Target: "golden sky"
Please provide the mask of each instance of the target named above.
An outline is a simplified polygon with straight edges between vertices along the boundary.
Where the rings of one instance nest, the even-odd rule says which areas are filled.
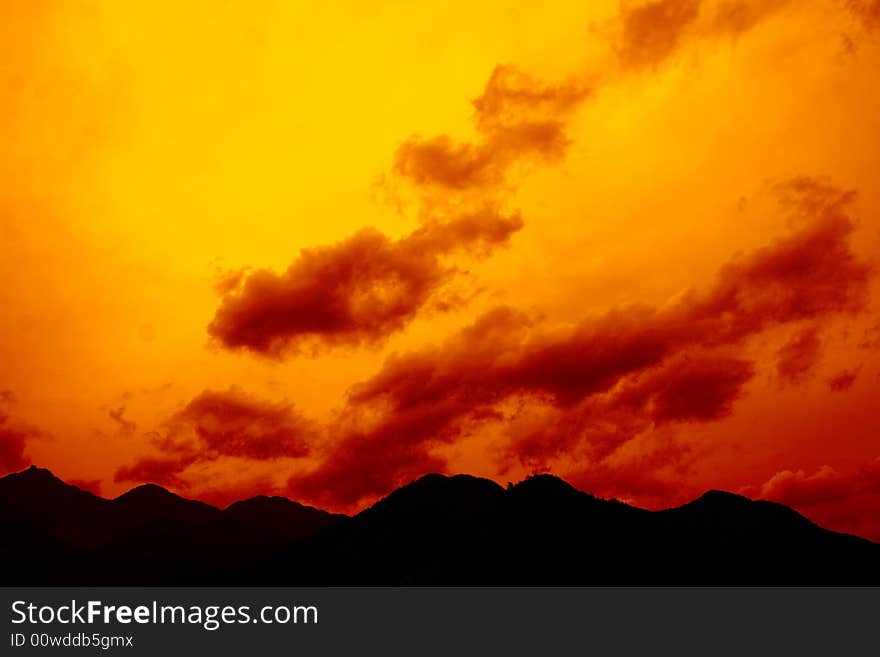
[[[583,489],[656,508],[679,503],[710,487],[786,502],[825,525],[880,539],[880,292],[876,275],[880,238],[880,2],[873,0],[698,0],[402,3],[152,2],[13,0],[0,6],[0,470],[14,471],[32,462],[110,497],[146,480],[219,505],[256,492],[279,494],[349,512],[427,471],[468,472],[505,482],[538,471],[553,471]]]

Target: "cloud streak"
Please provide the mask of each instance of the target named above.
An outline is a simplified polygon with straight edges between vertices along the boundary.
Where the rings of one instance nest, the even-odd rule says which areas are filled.
[[[565,130],[573,113],[597,91],[584,70],[563,83],[546,83],[509,64],[494,68],[481,95],[473,100],[475,140],[458,142],[446,133],[426,138],[414,136],[401,143],[395,152],[391,176],[413,189],[423,226],[397,241],[369,227],[334,245],[304,249],[284,273],[243,268],[219,281],[220,305],[207,331],[221,346],[279,359],[288,355],[342,346],[380,345],[388,336],[404,329],[459,271],[440,262],[453,253],[482,258],[504,244],[524,225],[519,213],[504,215],[498,210],[513,190],[509,173],[518,165],[531,162],[552,162],[562,159],[570,142]],[[705,12],[701,0],[660,0],[621,8],[619,44],[615,45],[625,71],[658,66],[676,52],[692,24],[699,25],[699,34],[739,34],[752,27],[785,2],[726,1],[713,9],[707,24],[697,20]],[[431,307],[448,309],[457,305],[441,298]],[[452,219],[442,208],[456,208]]]
[[[285,272],[278,274],[268,270],[256,270],[229,287],[208,330],[224,347],[246,350],[269,357],[280,358],[292,351],[342,345],[354,346],[379,343],[393,333],[402,330],[432,299],[439,304],[454,305],[455,298],[443,296],[442,288],[457,272],[444,258],[463,252],[482,258],[507,244],[513,234],[523,226],[518,214],[505,215],[488,206],[444,221],[430,221],[397,242],[373,229],[365,229],[336,245],[304,250]]]
[[[619,18],[620,24],[620,35],[615,48],[624,71],[636,72],[648,69],[655,69],[676,55],[689,41],[722,37],[737,37],[756,27],[762,22],[789,4],[789,0],[722,0],[715,2],[704,0],[654,0],[646,2],[624,2]]]
[[[810,326],[801,330],[782,346],[777,352],[776,372],[782,384],[795,384],[804,381],[817,364],[821,357],[821,349],[822,345],[818,329],[814,326]]]
[[[312,472],[291,479],[292,493],[330,503],[354,505],[363,497],[384,493],[429,464],[437,468],[436,447],[457,441],[489,423],[517,418],[506,406],[514,400],[546,408],[544,424],[509,441],[506,457],[534,465],[545,464],[557,457],[579,453],[598,462],[647,429],[664,425],[714,421],[726,416],[755,371],[755,365],[738,354],[747,339],[775,326],[864,309],[870,269],[850,251],[848,240],[853,227],[847,209],[853,195],[812,179],[799,178],[777,188],[784,205],[801,223],[800,229],[772,244],[724,265],[706,291],[691,290],[666,307],[627,306],[570,326],[551,326],[508,307],[495,308],[441,345],[391,357],[375,376],[351,388],[346,412],[357,429],[347,433],[326,452],[323,463]],[[364,458],[367,454],[393,454],[386,462]],[[364,430],[362,418],[369,418],[370,428]]]
[[[319,430],[316,424],[303,416],[291,404],[270,402],[247,394],[235,386],[225,390],[205,390],[190,401],[164,423],[164,431],[152,434],[152,442],[162,455],[143,457],[132,464],[118,469],[114,481],[150,482],[180,488],[188,486],[181,474],[192,465],[230,457],[265,461],[282,458],[300,458],[309,455]]]
[[[588,86],[573,82],[557,85],[544,85],[514,67],[505,65],[494,69],[481,96],[474,100],[474,121],[479,137],[475,142],[456,143],[448,134],[426,139],[413,137],[404,142],[396,151],[393,172],[418,187],[439,188],[454,192],[477,190],[485,192],[503,184],[510,168],[516,163],[530,159],[552,161],[562,158],[569,143],[565,133],[565,119],[593,93]]]

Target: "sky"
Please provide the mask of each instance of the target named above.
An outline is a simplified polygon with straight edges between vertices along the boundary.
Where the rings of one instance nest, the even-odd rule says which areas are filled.
[[[0,473],[37,464],[84,488],[109,497],[147,481],[220,506],[254,494],[272,494],[351,513],[426,472],[466,472],[506,483],[539,471],[557,474],[583,490],[650,508],[674,507],[713,487],[785,503],[825,526],[880,540],[880,262],[880,1],[871,0],[716,0],[316,3],[159,1],[138,6],[106,1],[11,0],[0,9]]]

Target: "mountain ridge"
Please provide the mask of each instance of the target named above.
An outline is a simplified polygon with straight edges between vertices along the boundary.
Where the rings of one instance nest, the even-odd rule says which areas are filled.
[[[223,509],[178,495],[154,484],[141,485],[109,500],[65,483],[47,470],[35,467],[0,478],[0,518],[10,538],[0,546],[5,581],[15,584],[144,585],[173,584],[358,585],[661,584],[880,584],[880,544],[824,529],[784,505],[713,489],[681,506],[652,512],[583,492],[554,475],[538,474],[505,488],[488,479],[467,475],[429,474],[413,480],[351,517],[327,512],[278,496],[257,496],[234,502]]]

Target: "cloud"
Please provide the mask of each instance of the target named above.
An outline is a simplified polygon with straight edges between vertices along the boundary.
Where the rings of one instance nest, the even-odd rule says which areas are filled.
[[[275,358],[305,349],[377,344],[406,327],[425,307],[446,310],[456,307],[458,299],[455,294],[443,294],[443,288],[459,271],[445,260],[456,254],[480,258],[505,245],[524,224],[518,213],[502,214],[500,197],[508,169],[516,162],[530,158],[549,160],[561,158],[569,141],[564,133],[564,120],[589,94],[587,87],[573,83],[546,86],[509,65],[495,68],[481,96],[474,100],[474,121],[479,137],[475,142],[456,144],[447,134],[427,139],[412,137],[398,147],[392,169],[398,178],[414,185],[423,225],[396,241],[369,227],[334,245],[307,249],[282,274],[264,269],[227,271],[216,284],[222,301],[207,331],[225,347],[245,350]],[[478,189],[481,196],[453,203],[454,213],[440,209],[449,203],[437,203],[433,188],[454,192]]]
[[[126,405],[120,405],[119,407],[108,409],[108,415],[112,421],[118,425],[123,434],[131,434],[135,432],[138,424],[124,417],[126,410]]]
[[[656,68],[677,54],[684,45],[694,39],[717,37],[737,37],[756,27],[767,18],[789,4],[789,0],[721,0],[714,2],[703,0],[654,0],[647,2],[623,2],[619,18],[621,28],[616,49],[621,64],[625,70],[637,71]]]
[[[525,125],[499,133],[480,143],[457,143],[447,135],[441,135],[427,139],[413,137],[401,144],[395,155],[394,172],[417,185],[434,185],[459,190],[499,185],[503,180],[507,169],[517,158],[534,155],[549,159],[560,158],[568,143],[560,124],[554,121],[538,124]]]
[[[506,244],[512,235],[523,226],[518,214],[504,215],[489,205],[477,211],[463,214],[444,221],[430,221],[396,242],[373,229],[366,229],[335,245],[304,250],[285,272],[278,274],[268,270],[256,270],[246,275],[226,292],[208,331],[225,346],[279,358],[288,351],[307,346],[318,347],[377,343],[405,327],[432,298],[442,303],[441,287],[456,273],[454,268],[442,259],[459,251],[481,257]]]
[[[715,3],[714,10],[710,14],[705,30],[705,34],[735,37],[743,34],[756,27],[763,21],[789,5],[792,0],[721,0]]]
[[[596,465],[643,433],[669,425],[711,422],[722,419],[731,413],[733,404],[741,395],[744,386],[754,375],[754,364],[746,360],[718,354],[685,351],[654,366],[634,371],[631,375],[622,375],[619,384],[609,386],[608,391],[589,395],[574,406],[559,409],[535,429],[514,433],[503,451],[505,461],[517,461],[533,469],[545,469],[553,459],[575,452],[592,462],[591,471],[606,472],[608,467]]]
[[[731,414],[733,401],[740,395],[743,385],[754,376],[754,365],[747,360],[714,354],[695,356],[685,354],[672,359],[661,367],[650,371],[614,395],[614,403],[625,406],[639,414],[650,418],[655,424],[715,421]]]
[[[395,173],[417,186],[433,186],[455,191],[496,187],[502,183],[510,167],[518,161],[530,158],[549,161],[562,158],[569,142],[565,134],[565,118],[590,95],[590,88],[580,84],[544,85],[512,66],[499,66],[494,69],[481,96],[474,100],[474,120],[479,136],[475,142],[456,143],[447,134],[425,139],[411,137],[397,149],[393,167]]]
[[[590,94],[586,87],[575,83],[544,85],[509,65],[495,68],[481,96],[474,100],[474,121],[480,138],[473,143],[456,144],[447,134],[428,139],[410,138],[398,147],[392,171],[415,187],[423,223],[416,231],[396,241],[369,227],[334,245],[307,249],[281,274],[264,269],[227,271],[216,285],[222,301],[207,331],[226,348],[242,349],[275,358],[304,349],[374,345],[404,328],[426,307],[443,310],[456,307],[459,298],[442,290],[459,271],[444,260],[455,254],[486,258],[524,225],[519,213],[504,214],[499,210],[501,186],[511,165],[528,157],[549,160],[561,158],[568,143],[562,120]],[[481,198],[455,203],[454,215],[441,211],[430,189],[438,187],[454,192],[480,188]]]
[[[507,179],[512,167],[523,162],[560,160],[570,143],[565,131],[570,116],[596,91],[583,70],[564,83],[545,83],[510,65],[495,66],[481,95],[473,100],[475,139],[458,142],[445,133],[430,138],[412,136],[397,147],[392,167],[394,181],[405,181],[416,193],[416,206],[426,223],[412,234],[396,241],[369,227],[335,245],[305,249],[284,273],[246,268],[223,272],[215,286],[222,300],[207,330],[223,346],[277,358],[306,349],[379,344],[391,334],[403,330],[425,307],[446,310],[456,307],[455,298],[436,297],[457,271],[440,261],[454,251],[484,257],[503,244],[524,224],[518,214],[503,216],[498,210],[503,196],[513,191]],[[700,14],[701,0],[662,0],[622,9],[620,55],[632,67],[656,66],[677,48],[682,33]],[[751,27],[783,0],[756,2],[722,2],[710,30],[736,34]],[[450,220],[437,219],[438,208],[452,206],[464,214]]]
[[[866,28],[873,29],[880,27],[880,0],[846,0],[846,7],[853,15],[857,17]]]
[[[865,308],[869,268],[851,253],[848,240],[853,224],[845,210],[853,195],[812,179],[798,178],[776,188],[787,209],[800,221],[800,229],[746,257],[738,258],[721,269],[713,284],[703,291],[690,291],[665,308],[629,305],[569,326],[554,326],[507,307],[496,308],[438,346],[390,357],[375,376],[352,387],[344,414],[349,425],[332,432],[342,437],[325,452],[321,466],[291,479],[291,491],[306,496],[320,492],[324,500],[351,506],[363,497],[384,492],[422,468],[442,469],[434,448],[460,439],[486,424],[505,419],[509,425],[516,413],[505,407],[513,402],[546,408],[544,425],[511,440],[506,456],[533,464],[579,451],[601,461],[643,431],[666,424],[714,421],[726,416],[754,371],[754,364],[736,353],[746,340],[771,327],[842,313],[855,313]],[[385,460],[367,458],[371,454],[391,455]]]
[[[0,475],[21,470],[30,465],[31,461],[26,452],[28,441],[45,435],[42,431],[11,415],[4,407],[10,405],[14,402],[14,394],[9,390],[0,390]]]
[[[199,451],[224,456],[237,456],[262,460],[283,457],[302,457],[310,452],[309,442],[315,431],[315,425],[296,411],[292,404],[268,402],[248,395],[235,386],[223,391],[205,390],[192,400],[168,421],[174,435],[190,429],[199,440]]]
[[[818,327],[810,326],[799,331],[777,351],[776,371],[782,383],[791,384],[802,382],[817,364],[821,356],[821,342]]]
[[[446,471],[446,462],[442,459],[431,455],[428,450],[428,437],[424,434],[411,440],[403,434],[391,435],[390,427],[397,425],[404,430],[414,423],[412,419],[403,419],[396,423],[390,421],[380,429],[370,432],[349,434],[345,439],[336,445],[332,452],[319,468],[305,474],[293,476],[288,483],[287,494],[296,499],[309,501],[319,506],[326,506],[337,509],[355,509],[361,500],[386,494],[397,487],[426,473]]]
[[[499,309],[484,316],[441,349],[391,359],[379,375],[355,388],[354,401],[363,401],[381,395],[398,405],[406,405],[414,394],[441,396],[456,390],[467,376],[471,391],[528,391],[544,393],[560,405],[572,405],[587,395],[610,388],[621,375],[655,365],[686,348],[695,346],[714,347],[735,343],[770,326],[842,312],[856,312],[865,306],[869,269],[850,252],[847,239],[853,224],[836,204],[817,206],[815,219],[804,228],[770,246],[724,266],[708,292],[689,291],[676,303],[662,309],[633,305],[554,331],[525,331],[531,321],[512,309]],[[459,358],[452,368],[449,360]]]
[[[802,470],[795,471],[785,470],[777,473],[761,486],[760,493],[761,498],[775,501],[792,506],[799,506],[838,501],[852,494],[854,490],[853,486],[855,482],[840,475],[832,468],[828,466],[823,466],[812,475],[808,475]]]
[[[452,192],[472,190],[485,191],[502,185],[512,165],[525,160],[552,161],[562,158],[569,143],[566,133],[566,123],[573,112],[596,92],[594,78],[613,80],[616,74],[579,72],[563,84],[547,84],[510,65],[500,65],[494,69],[481,96],[473,100],[475,125],[478,136],[474,141],[457,142],[445,134],[428,138],[412,137],[398,147],[392,171],[418,187],[433,187]],[[787,4],[789,0],[724,0],[714,3],[697,0],[656,0],[649,2],[623,2],[618,18],[619,31],[613,46],[625,73],[636,70],[656,68],[674,55],[689,37],[738,36],[757,26],[767,17]]]
[[[428,138],[412,137],[398,147],[393,166],[394,173],[418,187],[432,187],[454,192],[494,189],[503,184],[511,167],[518,162],[526,160],[553,161],[562,158],[569,143],[566,133],[566,123],[571,114],[595,93],[594,85],[586,81],[594,77],[581,70],[575,78],[561,84],[546,84],[509,65],[501,65],[494,69],[481,96],[473,100],[475,126],[479,137],[473,141],[457,142],[445,134]],[[767,16],[786,4],[788,0],[727,0],[712,6],[700,23],[703,0],[658,0],[647,3],[625,3],[619,15],[620,33],[614,46],[624,70],[655,68],[671,57],[685,40],[689,28],[698,36],[722,35],[733,36],[741,34],[756,26]]]
[[[187,454],[176,457],[142,457],[130,466],[123,466],[117,469],[114,476],[114,482],[127,482],[152,483],[172,488],[181,489],[189,488],[186,480],[180,477],[181,472],[198,460],[197,454]]]
[[[641,4],[621,12],[622,32],[619,45],[619,57],[627,67],[638,68],[654,67],[672,55],[679,46],[686,28],[697,20],[700,10],[701,0],[657,0],[645,4]]]
[[[880,456],[849,472],[839,472],[827,465],[823,465],[811,474],[801,470],[784,470],[776,473],[767,481],[754,489],[759,497],[792,506],[823,526],[880,540]]]
[[[854,383],[858,375],[858,371],[845,370],[829,378],[828,383],[829,389],[833,392],[842,392],[848,390]]]
[[[570,81],[562,84],[550,85],[541,84],[515,67],[502,64],[494,69],[481,96],[472,101],[475,111],[475,122],[479,131],[486,133],[523,124],[532,124],[545,122],[550,118],[560,118],[566,116],[591,95],[591,88],[581,83]]]
[[[637,500],[639,504],[660,508],[692,498],[696,492],[682,484],[682,476],[692,455],[690,447],[671,441],[667,442],[630,460],[617,463],[593,463],[568,473],[566,479],[579,488],[600,497],[613,498],[631,502]]]
[[[163,455],[159,457],[148,456],[118,470],[115,475],[115,481],[133,481],[150,482],[180,488],[186,487],[186,483],[180,475],[193,464],[214,461],[226,457],[232,457],[262,461],[284,458],[301,458],[311,453],[311,444],[319,430],[316,424],[299,413],[292,404],[284,402],[271,402],[254,397],[233,386],[226,390],[204,390],[164,423],[165,433],[153,433],[152,443]]]

